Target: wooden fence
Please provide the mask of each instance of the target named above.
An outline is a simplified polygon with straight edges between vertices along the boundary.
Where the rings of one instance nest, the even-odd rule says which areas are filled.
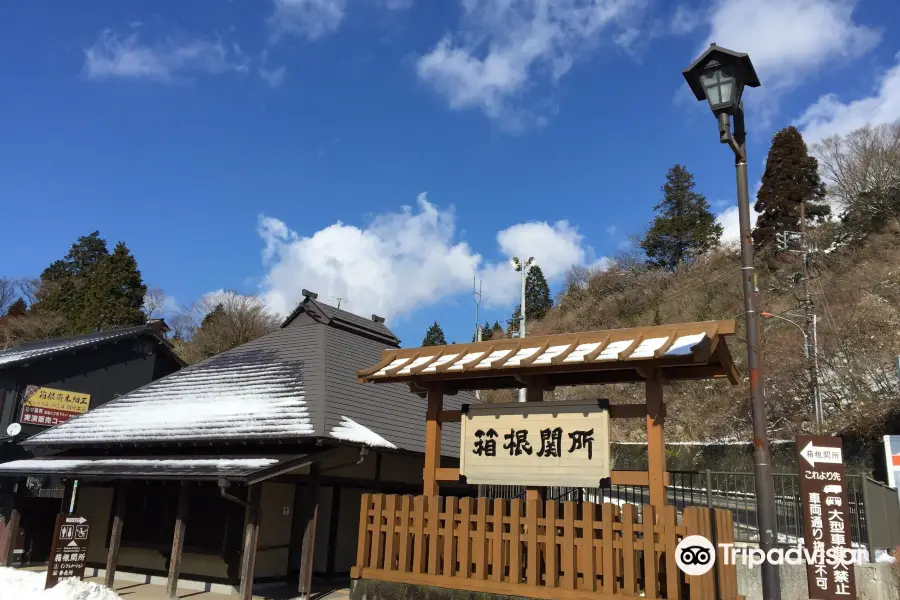
[[[735,565],[724,565],[721,550],[714,569],[704,576],[686,577],[675,565],[675,548],[682,537],[695,534],[733,544],[733,525],[730,511],[695,507],[685,508],[679,524],[675,507],[666,506],[660,512],[645,504],[639,517],[635,506],[534,500],[407,496],[366,494],[362,495],[357,558],[351,577],[535,598],[617,600],[627,597],[703,600],[738,598]]]

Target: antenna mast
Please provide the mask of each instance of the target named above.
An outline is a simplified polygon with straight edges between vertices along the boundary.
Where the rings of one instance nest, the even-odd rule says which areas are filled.
[[[332,293],[334,280],[333,282],[333,278],[329,283],[329,297],[332,301],[336,301],[336,308],[340,309],[342,302],[348,303],[350,302],[349,291],[349,286],[347,286],[347,293],[346,297],[337,296]]]
[[[482,341],[482,328],[480,322],[479,310],[482,299],[482,281],[477,281],[477,289],[476,286],[476,276],[473,274],[473,297],[475,304],[475,341],[478,342]],[[480,391],[476,389],[475,394],[476,398],[480,400]]]

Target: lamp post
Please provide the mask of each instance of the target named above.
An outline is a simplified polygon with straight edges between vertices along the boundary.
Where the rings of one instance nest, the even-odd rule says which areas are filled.
[[[524,262],[520,262],[519,258],[514,256],[510,261],[515,271],[520,272],[521,276],[521,292],[520,315],[518,333],[520,339],[524,338],[526,334],[526,326],[525,322],[526,316],[526,281],[528,269],[536,263],[533,257]],[[526,402],[526,390],[522,387],[518,392],[518,402]]]
[[[760,82],[748,55],[712,45],[682,73],[698,101],[706,100],[717,119],[721,143],[728,144],[735,156],[740,232],[742,274],[749,378],[753,427],[753,457],[760,547],[766,553],[777,544],[777,526],[773,479],[771,470],[765,399],[759,359],[759,315],[757,311],[756,276],[753,260],[743,106],[741,98],[745,86],[758,87]],[[766,560],[761,566],[763,600],[781,600],[779,568]],[[734,134],[731,130],[732,116],[734,121]]]

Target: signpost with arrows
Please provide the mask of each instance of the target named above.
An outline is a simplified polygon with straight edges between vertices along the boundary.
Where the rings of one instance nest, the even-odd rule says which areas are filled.
[[[845,471],[843,462],[842,441],[840,437],[808,436],[796,436],[800,482],[800,494],[804,525],[804,543],[811,559],[807,566],[808,591],[810,600],[831,600],[841,598],[856,598],[855,579],[849,553],[844,552],[852,546]]]
[[[59,514],[57,516],[48,564],[45,589],[51,588],[61,579],[73,577],[83,579],[88,548],[90,525],[86,517],[67,514]]]

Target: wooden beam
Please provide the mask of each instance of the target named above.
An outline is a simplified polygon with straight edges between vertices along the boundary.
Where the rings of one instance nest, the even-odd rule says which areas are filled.
[[[180,572],[186,523],[189,510],[189,486],[182,484],[179,493],[177,512],[173,537],[169,566],[167,586],[167,595],[170,600],[175,600],[177,597],[177,586]]]
[[[258,483],[249,486],[247,496],[249,505],[245,511],[245,518],[244,541],[241,562],[241,574],[239,596],[242,600],[251,600],[255,569],[255,565],[257,553],[260,517],[260,503],[262,492],[262,483]]]
[[[310,466],[310,475],[307,490],[307,502],[306,513],[308,517],[305,525],[302,542],[301,560],[298,591],[301,596],[305,596],[306,600],[310,600],[312,592],[312,580],[314,561],[316,532],[319,508],[320,482],[320,470],[317,462]]]
[[[440,413],[439,419],[441,423],[456,423],[461,421],[462,412],[459,410],[442,410]]]
[[[127,505],[128,487],[127,482],[121,482],[116,486],[115,497],[115,506],[111,529],[104,584],[108,588],[113,589],[121,543],[121,539],[125,513]]]
[[[458,481],[460,476],[459,468],[445,467],[436,469],[436,481]]]
[[[664,476],[666,472],[665,459],[663,386],[660,378],[647,379],[645,384],[647,401],[646,410],[646,424],[648,440],[648,465],[650,504],[659,510],[666,504],[666,500]]]
[[[437,470],[440,466],[442,427],[439,417],[443,407],[443,391],[438,385],[429,389],[428,394],[428,405],[426,417],[425,463],[423,471],[423,496],[438,496]]]
[[[12,505],[10,515],[3,529],[2,544],[0,547],[0,566],[10,567],[13,562],[16,543],[19,532],[21,520],[22,499],[24,484],[24,479],[16,482]]]
[[[613,419],[619,419],[638,418],[642,419],[646,417],[646,404],[618,404],[618,405],[609,405],[609,416]]]

